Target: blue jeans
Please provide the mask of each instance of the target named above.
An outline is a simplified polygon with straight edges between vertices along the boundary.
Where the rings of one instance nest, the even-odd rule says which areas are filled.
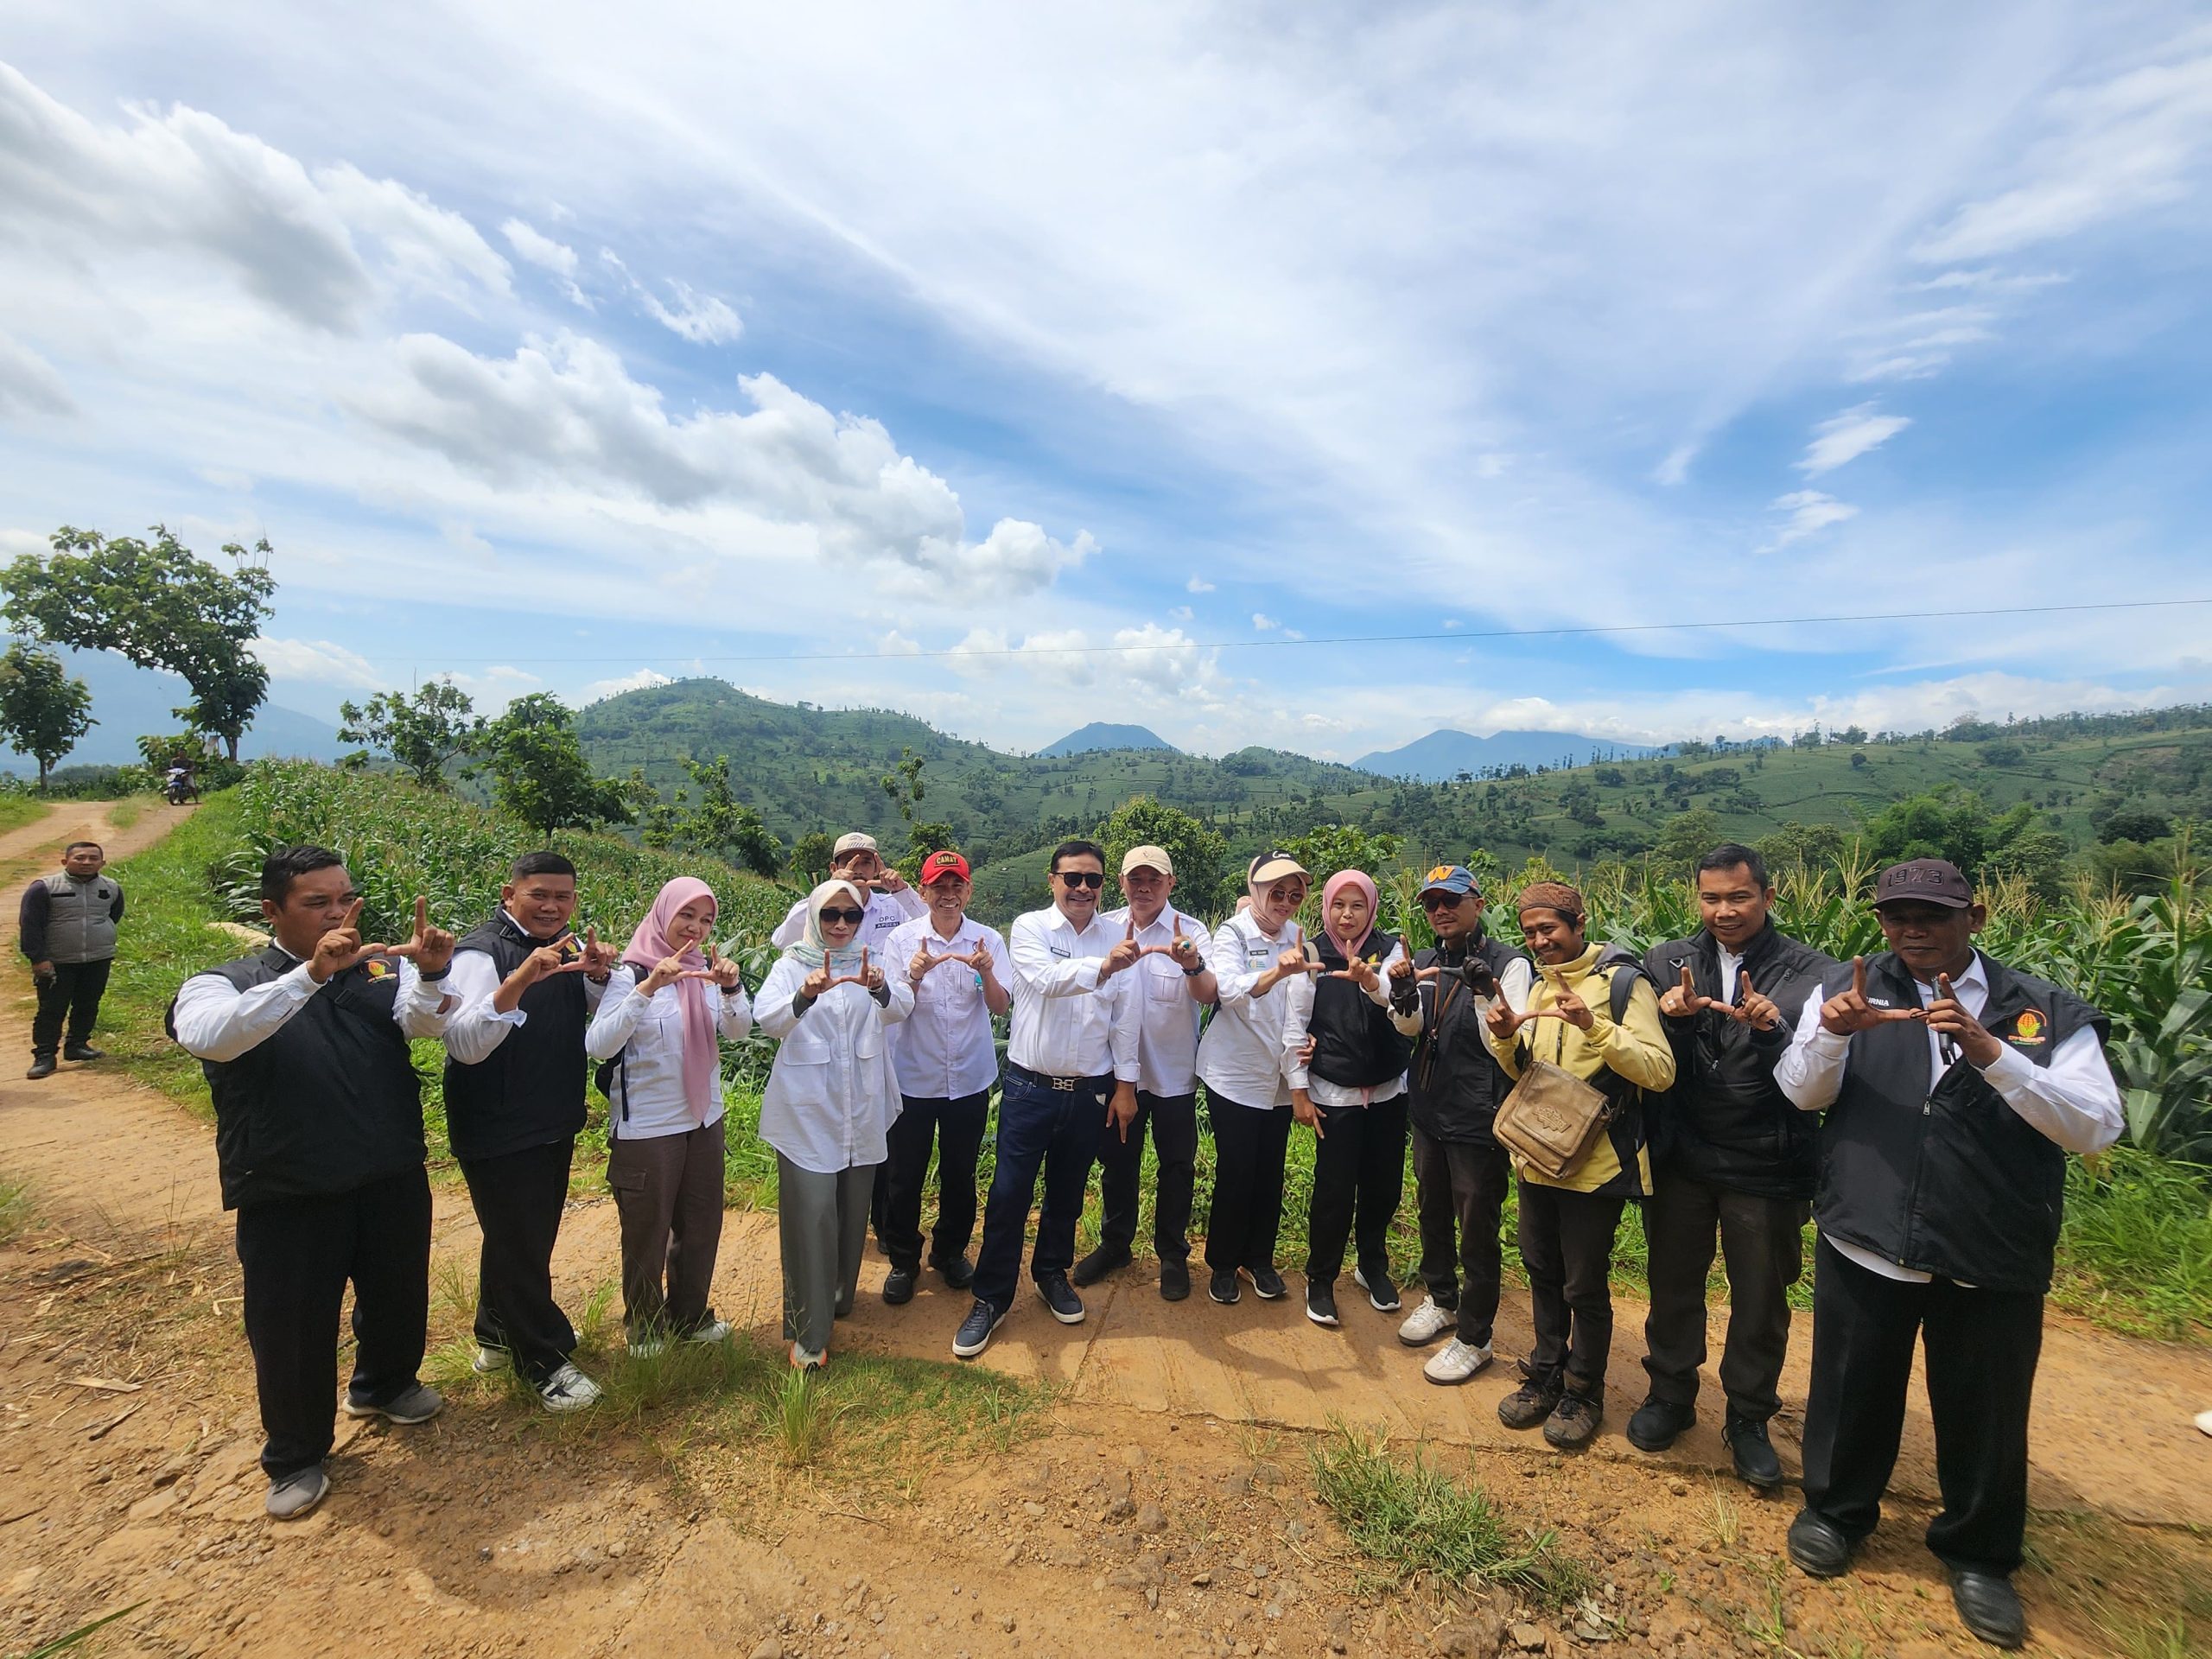
[[[1075,1237],[1111,1084],[1094,1084],[1065,1090],[1039,1086],[1007,1072],[1000,1104],[995,1175],[988,1195],[973,1290],[976,1296],[1001,1310],[1010,1306],[1017,1288],[1022,1243],[1041,1165],[1045,1178],[1045,1192],[1030,1273],[1036,1281],[1067,1272],[1073,1263]]]

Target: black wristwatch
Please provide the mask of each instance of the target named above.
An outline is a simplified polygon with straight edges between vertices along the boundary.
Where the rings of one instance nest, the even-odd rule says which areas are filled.
[[[1192,978],[1200,976],[1209,969],[1203,963],[1199,966],[1195,968],[1185,968],[1182,971],[1185,977]]]

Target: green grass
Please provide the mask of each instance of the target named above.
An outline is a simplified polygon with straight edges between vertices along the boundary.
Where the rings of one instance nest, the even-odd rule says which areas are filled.
[[[2067,1200],[2052,1300],[2123,1333],[2171,1340],[2212,1341],[2212,1195],[2206,1170],[2157,1158],[2124,1143],[2094,1160],[2069,1160]]]
[[[54,803],[51,798],[27,793],[0,793],[0,833],[35,823],[45,817]]]
[[[1439,1469],[1422,1446],[1405,1459],[1391,1456],[1385,1437],[1339,1424],[1310,1448],[1317,1497],[1334,1514],[1356,1548],[1404,1574],[1424,1573],[1452,1584],[1493,1583],[1522,1590],[1553,1609],[1573,1605],[1596,1582],[1590,1568],[1560,1552],[1555,1533],[1519,1527],[1501,1512],[1477,1482],[1455,1480]]]
[[[0,1177],[0,1246],[10,1243],[28,1227],[35,1213],[29,1186],[26,1181]]]

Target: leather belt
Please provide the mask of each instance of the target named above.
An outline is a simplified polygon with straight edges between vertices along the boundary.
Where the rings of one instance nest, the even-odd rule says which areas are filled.
[[[1056,1077],[1040,1073],[1010,1061],[1006,1062],[1007,1075],[1037,1088],[1065,1092],[1090,1091],[1110,1089],[1115,1080],[1111,1073],[1095,1077]]]

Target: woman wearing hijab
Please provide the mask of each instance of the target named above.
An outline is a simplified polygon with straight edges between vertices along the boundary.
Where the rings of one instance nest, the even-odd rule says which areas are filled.
[[[632,938],[586,1032],[586,1051],[599,1063],[610,1109],[607,1180],[620,1214],[626,1328],[632,1353],[658,1353],[671,1335],[698,1342],[721,1342],[730,1327],[713,1315],[709,1300],[722,1223],[725,1129],[719,1040],[741,1040],[751,1029],[753,1016],[734,963],[721,957],[710,942],[718,907],[713,892],[701,880],[682,876],[665,884]]]
[[[1361,870],[1346,869],[1329,878],[1321,893],[1320,974],[1294,977],[1287,986],[1281,1064],[1291,1092],[1293,1117],[1317,1135],[1306,1267],[1306,1316],[1325,1327],[1339,1324],[1333,1292],[1349,1238],[1357,1236],[1356,1280],[1376,1311],[1398,1310],[1400,1296],[1389,1272],[1387,1230],[1400,1203],[1408,1131],[1405,1071],[1412,1046],[1389,1007],[1387,975],[1403,950],[1398,938],[1373,926],[1379,900],[1375,882]]]
[[[785,1330],[793,1366],[812,1370],[826,1363],[834,1319],[849,1312],[856,1292],[876,1169],[887,1156],[887,1130],[901,1108],[885,1055],[886,1027],[908,1017],[914,994],[902,976],[889,978],[858,940],[868,899],[853,881],[834,878],[816,887],[807,899],[804,934],[772,967],[758,998],[759,1024],[781,1044],[762,1101],[760,1135],[778,1153],[779,1233],[785,1281]]]

